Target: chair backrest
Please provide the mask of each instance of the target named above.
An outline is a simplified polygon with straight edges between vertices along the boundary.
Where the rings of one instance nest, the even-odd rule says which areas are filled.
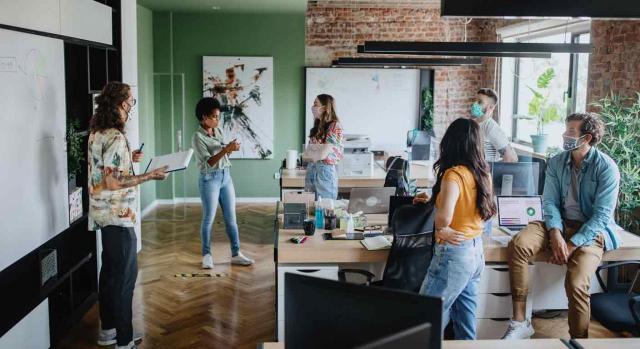
[[[409,183],[407,173],[408,165],[408,161],[398,156],[393,156],[388,158],[385,164],[385,169],[387,173],[385,179],[384,187],[395,187],[396,189],[395,195],[402,196],[406,196],[410,195]]]
[[[398,289],[418,293],[425,276],[433,254],[433,235],[435,210],[432,203],[415,205],[405,205],[397,209],[392,218],[391,226],[394,236],[394,240],[387,261],[382,280],[382,287]]]

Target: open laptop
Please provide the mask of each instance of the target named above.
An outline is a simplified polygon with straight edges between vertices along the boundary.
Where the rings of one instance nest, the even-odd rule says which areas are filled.
[[[498,196],[497,199],[499,226],[501,230],[511,235],[515,235],[532,221],[543,221],[543,208],[541,196]]]
[[[390,197],[395,194],[396,188],[394,187],[384,187],[380,188],[351,188],[348,210],[349,213],[355,213],[361,211],[365,214],[381,214],[388,213],[389,209]]]

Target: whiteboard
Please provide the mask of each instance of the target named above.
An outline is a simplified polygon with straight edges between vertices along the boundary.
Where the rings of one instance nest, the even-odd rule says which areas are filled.
[[[2,167],[0,174],[0,271],[69,227],[67,170],[65,132],[66,111],[65,104],[64,55],[63,42],[60,40],[0,29],[0,163]]]
[[[311,110],[314,101],[317,95],[325,93],[334,96],[337,114],[341,122],[344,134],[362,134],[371,136],[372,149],[391,150],[406,149],[406,134],[410,130],[419,126],[420,70],[416,69],[334,68],[306,68],[306,82],[305,143],[308,138],[308,132],[312,128],[314,119]]]

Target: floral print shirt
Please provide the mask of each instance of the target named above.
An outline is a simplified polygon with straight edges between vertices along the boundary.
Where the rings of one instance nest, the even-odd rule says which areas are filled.
[[[324,142],[313,137],[310,137],[309,142],[311,144],[331,144],[332,148],[330,152],[326,158],[322,162],[329,165],[335,165],[340,162],[343,158],[344,146],[344,139],[342,125],[338,122],[333,122],[330,126],[327,132],[326,137]]]
[[[105,178],[114,173],[124,176],[133,176],[132,157],[126,137],[116,129],[109,129],[101,131],[90,133],[88,144],[88,157],[89,161],[88,172],[88,185],[90,206],[89,207],[89,226],[91,230],[96,230],[109,225],[132,227],[136,224],[137,196],[137,187],[132,187],[116,190],[107,190]]]

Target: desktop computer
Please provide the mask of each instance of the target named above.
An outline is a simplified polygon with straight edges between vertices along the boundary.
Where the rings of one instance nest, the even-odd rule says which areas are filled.
[[[537,162],[519,162],[513,163],[493,162],[490,163],[492,174],[494,195],[499,196],[512,196],[537,195],[541,194],[540,175],[539,168],[540,164]]]
[[[358,285],[295,274],[286,273],[285,278],[285,349],[347,348],[352,349],[402,332],[424,324],[430,324],[431,337],[426,348],[433,349],[440,349],[442,340],[442,298],[425,296],[405,292],[375,287]]]

